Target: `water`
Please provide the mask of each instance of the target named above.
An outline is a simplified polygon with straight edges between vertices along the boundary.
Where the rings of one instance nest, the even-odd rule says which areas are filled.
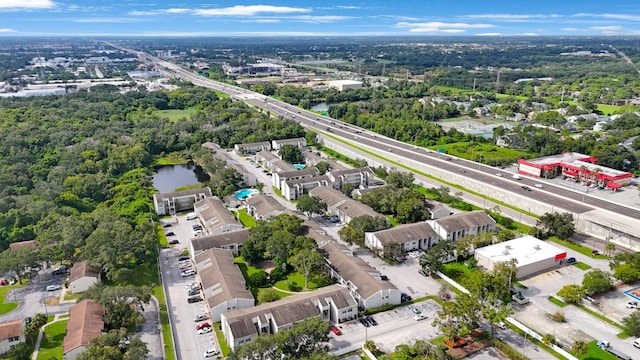
[[[257,194],[258,192],[258,190],[252,189],[242,189],[233,194],[233,197],[237,199],[243,199],[249,197],[250,195]]]
[[[154,188],[158,190],[161,193],[165,193],[172,192],[179,188],[187,186],[201,184],[209,180],[209,176],[205,173],[204,173],[202,168],[192,163],[187,164],[160,166],[155,168],[157,173],[152,178]]]
[[[313,111],[324,112],[328,111],[329,107],[335,104],[333,103],[332,103],[320,102],[309,109]]]
[[[293,165],[297,170],[301,170],[305,168],[307,166],[304,164],[295,164]]]

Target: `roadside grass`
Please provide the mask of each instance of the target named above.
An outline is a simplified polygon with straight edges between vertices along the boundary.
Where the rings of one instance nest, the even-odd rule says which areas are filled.
[[[610,258],[602,254],[598,254],[594,256],[591,249],[587,247],[577,244],[573,242],[555,237],[550,237],[549,240],[564,246],[584,255],[597,259],[608,259]]]
[[[178,109],[170,109],[166,110],[159,110],[155,112],[159,117],[166,118],[171,121],[175,121],[179,120],[183,118],[188,118],[197,113],[198,110],[194,109],[186,109],[182,110]]]
[[[61,359],[63,358],[63,341],[66,334],[66,330],[67,320],[63,320],[49,325],[44,328],[44,335],[41,342],[37,357],[38,360]]]
[[[8,313],[14,310],[18,307],[18,302],[5,302],[7,295],[10,290],[23,287],[25,285],[17,284],[12,285],[8,285],[0,287],[0,314]]]
[[[159,158],[154,159],[154,165],[158,166],[171,165],[177,165],[184,164],[188,163],[188,160],[184,157],[182,153],[178,152],[173,152],[161,157],[157,157]]]
[[[220,349],[219,349],[223,357],[227,357],[231,352],[231,350],[227,343],[223,333],[221,329],[221,324],[222,323],[218,322],[213,324],[213,325]]]
[[[458,142],[447,144],[431,146],[427,148],[437,151],[441,148],[445,150],[446,153],[462,158],[476,161],[480,160],[483,164],[494,165],[500,162],[503,163],[508,159],[511,163],[522,157],[527,158],[533,156],[530,153],[523,151],[500,147],[492,144],[486,144],[474,142]]]
[[[83,294],[78,294],[68,293],[64,295],[64,300],[66,301],[71,300],[75,300],[79,299],[82,295]]]
[[[569,304],[553,296],[549,296],[548,299],[551,302],[561,307],[565,307],[569,305]]]
[[[593,268],[589,265],[585,263],[581,262],[577,262],[573,264],[573,265],[578,268],[585,271],[590,269]]]
[[[603,360],[616,360],[617,357],[608,352],[601,349],[597,346],[597,340],[588,343],[588,349],[586,354],[577,356],[581,360],[590,360],[594,359]]]
[[[242,209],[235,212],[237,217],[242,224],[244,226],[248,228],[257,226],[256,225],[256,219],[248,214],[246,209]]]
[[[155,231],[159,242],[160,246],[169,246],[167,238],[161,225],[156,225]]]

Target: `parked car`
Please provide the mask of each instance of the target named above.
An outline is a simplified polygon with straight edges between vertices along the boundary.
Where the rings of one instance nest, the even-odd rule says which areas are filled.
[[[210,327],[205,327],[207,328],[203,328],[197,331],[198,334],[206,334],[212,332],[212,328]]]
[[[186,215],[186,220],[195,220],[197,218],[197,214],[195,212],[191,212]]]
[[[497,323],[496,322],[495,326],[503,330],[507,328],[506,324],[502,321],[501,321]]]
[[[181,274],[182,277],[187,277],[195,275],[197,273],[192,269],[184,271]]]
[[[331,223],[339,223],[340,221],[339,217],[333,216],[328,219]]]
[[[54,291],[59,290],[61,289],[61,285],[57,285],[57,284],[55,285],[48,285],[46,288],[47,291]]]
[[[181,243],[178,241],[180,240],[175,239],[170,241],[169,240],[169,244],[173,245]]]
[[[213,357],[219,354],[219,352],[217,349],[213,348],[211,349],[209,349],[204,352],[203,357],[206,358]]]
[[[69,268],[65,265],[61,265],[52,271],[52,275],[63,275],[67,273],[68,269]]]
[[[171,227],[173,225],[170,223],[162,223],[162,227],[165,228]]]
[[[167,236],[175,236],[175,233],[173,231],[169,231],[164,234]]]
[[[426,314],[420,313],[416,315],[415,314],[414,318],[416,321],[420,321],[428,318],[428,316]]]
[[[633,341],[633,346],[637,347],[635,348],[640,348],[640,338],[638,338]]]
[[[178,256],[178,261],[182,261],[189,260],[191,259],[187,256],[180,256],[179,258]]]
[[[200,289],[194,288],[188,290],[188,294],[189,296],[198,295],[200,291],[198,290]]]
[[[569,264],[573,264],[577,262],[576,258],[575,257],[571,257],[567,259],[567,263]]]
[[[196,330],[200,330],[200,329],[208,327],[211,327],[211,324],[209,322],[206,322],[196,325]]]
[[[187,298],[188,303],[193,303],[200,302],[202,301],[202,297],[195,295],[197,296],[191,296]]]
[[[401,302],[405,302],[413,300],[411,299],[413,298],[409,295],[405,293],[401,293]]]
[[[376,326],[378,325],[378,322],[372,317],[371,316],[367,316],[366,319],[371,325]]]
[[[636,301],[628,301],[625,308],[634,309],[638,308],[638,302]]]
[[[363,318],[359,318],[359,322],[366,327],[369,327],[370,325],[368,321],[367,321]]]
[[[421,275],[427,277],[428,275],[423,269],[419,269],[418,272]]]
[[[338,336],[342,335],[342,334],[341,330],[337,327],[335,326],[331,326],[331,330],[334,334]]]
[[[203,321],[204,320],[208,319],[208,315],[206,314],[199,314],[195,316],[194,321],[195,322]]]

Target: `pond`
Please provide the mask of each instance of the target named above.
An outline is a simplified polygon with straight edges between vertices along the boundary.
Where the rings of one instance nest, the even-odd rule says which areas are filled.
[[[321,102],[313,106],[310,110],[315,111],[321,112],[325,112],[328,111],[329,107],[336,104],[332,103]]]
[[[161,193],[165,193],[172,192],[179,188],[187,186],[201,184],[210,179],[209,176],[203,172],[202,168],[192,163],[186,164],[161,166],[155,167],[156,173],[152,178],[154,188]]]

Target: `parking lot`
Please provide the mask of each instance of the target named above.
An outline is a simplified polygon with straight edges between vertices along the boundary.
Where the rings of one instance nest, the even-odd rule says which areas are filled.
[[[167,303],[174,329],[174,337],[176,341],[176,348],[179,353],[179,358],[186,359],[202,359],[206,350],[214,348],[219,350],[220,348],[214,332],[199,334],[196,326],[204,321],[195,322],[194,320],[198,314],[209,314],[203,294],[199,294],[203,301],[188,303],[188,290],[186,285],[191,282],[200,282],[197,274],[191,276],[183,277],[180,267],[191,261],[181,263],[178,259],[183,249],[187,248],[188,239],[194,235],[192,225],[198,222],[194,220],[186,220],[184,216],[178,216],[170,227],[163,228],[166,232],[172,231],[175,235],[169,236],[168,240],[176,239],[180,242],[171,248],[162,250],[160,259],[165,288],[167,295]],[[212,323],[207,317],[206,322]],[[168,218],[166,222],[172,222]]]

